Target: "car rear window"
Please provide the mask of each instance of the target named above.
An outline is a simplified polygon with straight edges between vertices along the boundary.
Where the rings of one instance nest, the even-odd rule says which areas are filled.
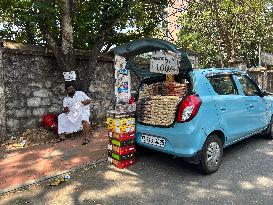
[[[218,95],[237,95],[238,93],[238,92],[232,77],[231,75],[220,75],[218,76],[214,76],[208,77],[208,79],[214,90]]]
[[[237,76],[238,80],[239,80],[243,90],[244,94],[244,95],[249,96],[257,96],[259,92],[259,91],[252,81],[247,77],[245,76]]]

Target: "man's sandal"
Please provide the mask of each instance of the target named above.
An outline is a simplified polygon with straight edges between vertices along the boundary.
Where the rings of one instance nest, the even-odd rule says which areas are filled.
[[[66,140],[66,138],[59,138],[57,141],[57,143],[59,143]]]
[[[91,141],[88,139],[84,139],[84,142],[83,140],[82,145],[85,145],[89,143]]]

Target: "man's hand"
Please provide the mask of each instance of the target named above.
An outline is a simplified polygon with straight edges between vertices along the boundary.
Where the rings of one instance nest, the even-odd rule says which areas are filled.
[[[91,103],[91,101],[92,100],[88,99],[83,101],[82,102],[83,105],[87,105]]]
[[[63,110],[64,113],[69,113],[69,111],[70,111],[68,107],[64,107]]]

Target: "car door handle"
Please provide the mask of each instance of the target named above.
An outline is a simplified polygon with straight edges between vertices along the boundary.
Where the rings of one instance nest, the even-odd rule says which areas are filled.
[[[252,108],[256,107],[253,105],[248,106],[251,108]]]
[[[226,108],[222,107],[219,109],[222,111],[226,111]]]

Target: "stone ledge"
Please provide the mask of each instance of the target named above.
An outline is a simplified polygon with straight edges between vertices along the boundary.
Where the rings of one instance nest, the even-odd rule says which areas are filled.
[[[10,41],[4,41],[3,48],[3,53],[14,54],[30,55],[39,56],[54,56],[54,55],[51,49],[49,49],[43,46],[41,46],[29,44],[18,43]],[[76,50],[76,59],[87,60],[89,60],[91,53],[90,51],[80,50]],[[113,58],[106,54],[102,54],[98,57],[98,61],[101,62],[113,62],[114,60]]]

